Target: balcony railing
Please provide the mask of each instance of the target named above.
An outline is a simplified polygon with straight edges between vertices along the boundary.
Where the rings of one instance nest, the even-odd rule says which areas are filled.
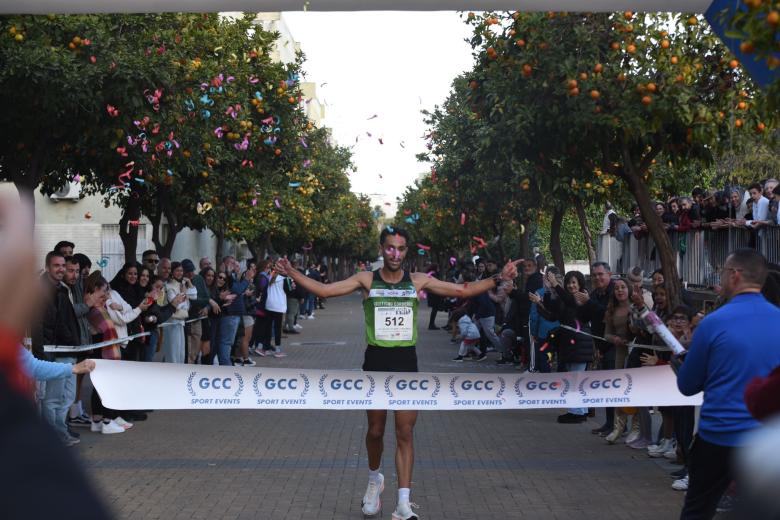
[[[719,280],[719,271],[730,251],[740,248],[752,248],[762,252],[769,262],[780,263],[780,226],[765,226],[757,231],[740,228],[731,228],[715,230],[698,230],[686,232],[669,232],[672,247],[676,252],[677,269],[683,280],[689,284],[706,287],[717,284]],[[607,235],[600,235],[597,253],[599,260],[607,262],[611,265],[613,273],[625,274],[633,266],[640,266],[647,276],[662,265],[653,240],[648,235],[638,239],[631,235],[622,243]]]

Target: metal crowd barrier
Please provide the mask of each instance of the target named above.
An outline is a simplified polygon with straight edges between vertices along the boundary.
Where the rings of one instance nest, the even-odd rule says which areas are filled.
[[[753,248],[759,251],[771,262],[780,264],[780,226],[765,226],[757,231],[740,228],[731,228],[715,230],[697,230],[686,232],[669,232],[672,247],[676,252],[677,269],[683,280],[689,284],[704,287],[712,286],[718,282],[720,269],[724,264],[729,252],[739,248]],[[631,235],[622,243],[607,235],[601,235],[598,245],[597,255],[599,260],[609,263],[613,273],[626,274],[632,266],[639,266],[645,271],[646,276],[662,266],[652,237],[644,236],[638,239]]]

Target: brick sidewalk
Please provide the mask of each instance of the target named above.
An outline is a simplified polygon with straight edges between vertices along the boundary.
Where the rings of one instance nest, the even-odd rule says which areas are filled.
[[[361,519],[360,502],[366,486],[365,414],[357,411],[196,411],[158,411],[123,435],[106,436],[84,432],[79,450],[85,466],[119,519]],[[559,425],[554,421],[560,410],[421,413],[415,432],[416,460],[411,499],[422,507],[417,511],[423,520],[469,518],[500,519],[584,518],[605,519],[664,519],[678,516],[684,494],[671,490],[668,471],[674,467],[649,459],[646,454],[621,445],[609,446],[588,431],[599,423],[593,420],[581,425]],[[317,311],[316,319],[302,321],[303,333],[283,340],[288,357],[283,359],[255,358],[263,366],[358,369],[363,361],[363,314],[358,295],[328,302],[327,310]],[[421,304],[419,357],[421,370],[445,372],[502,372],[492,361],[456,364],[450,361],[457,349],[443,332],[426,330],[428,310]],[[382,518],[388,519],[395,505],[394,442],[391,419],[387,429],[383,470],[387,479]]]

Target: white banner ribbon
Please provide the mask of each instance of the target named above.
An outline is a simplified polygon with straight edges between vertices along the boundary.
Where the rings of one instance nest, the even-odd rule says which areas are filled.
[[[102,360],[96,359],[97,366],[91,376],[105,406],[114,409],[307,409],[460,410],[659,406],[701,405],[701,394],[687,398],[678,392],[675,375],[669,366],[661,366],[619,370],[554,373],[413,373],[213,366]]]

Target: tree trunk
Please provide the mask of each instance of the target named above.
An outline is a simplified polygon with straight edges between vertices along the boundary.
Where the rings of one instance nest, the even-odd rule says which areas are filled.
[[[523,227],[523,232],[520,238],[520,252],[522,258],[530,258],[530,244],[529,240],[530,230],[530,219],[524,216],[521,220],[521,223]]]
[[[215,265],[219,265],[221,262],[224,255],[224,231],[221,229],[214,232],[217,239],[217,245],[216,252]]]
[[[124,249],[125,262],[128,263],[137,261],[138,225],[130,225],[130,221],[138,221],[141,215],[139,198],[135,198],[131,195],[125,208],[124,208],[122,216],[119,222],[119,233]]]
[[[586,212],[581,200],[578,197],[575,201],[575,207],[576,211],[587,250],[589,264],[591,265],[596,262],[597,258],[595,247],[594,247],[592,235],[587,218]]]
[[[556,207],[553,212],[551,224],[550,249],[554,265],[558,268],[561,273],[565,273],[564,259],[561,246],[561,231],[563,216],[563,209],[559,207]]]
[[[159,194],[157,202],[156,215],[157,220],[153,234],[153,241],[159,256],[162,258],[170,258],[172,250],[176,237],[180,230],[177,222],[167,200],[169,193],[164,191]],[[160,232],[160,228],[162,221],[161,215],[165,216],[168,227],[168,232],[164,242],[161,241]]]
[[[672,247],[670,239],[663,225],[661,218],[654,212],[653,199],[648,188],[641,178],[647,168],[635,167],[625,144],[623,150],[623,169],[622,176],[640,208],[643,219],[653,240],[661,262],[670,310],[679,304],[681,286],[677,269],[675,252]],[[642,164],[649,162],[646,157]]]

